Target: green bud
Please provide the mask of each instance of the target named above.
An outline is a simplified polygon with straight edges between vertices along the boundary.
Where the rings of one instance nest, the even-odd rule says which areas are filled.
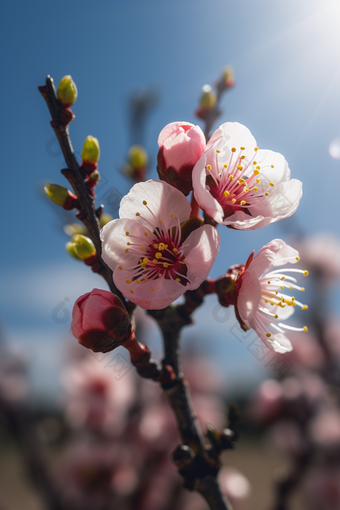
[[[67,242],[65,247],[67,252],[74,258],[78,260],[80,260],[77,254],[75,249],[75,245],[71,242]]]
[[[69,191],[65,187],[55,184],[49,184],[44,187],[45,192],[54,203],[63,207],[66,201],[69,196]]]
[[[73,244],[75,252],[79,259],[84,260],[89,258],[94,255],[95,255],[96,251],[95,247],[91,239],[85,236],[78,234],[77,234],[72,237],[71,242]]]
[[[227,66],[223,71],[222,76],[224,81],[227,86],[231,86],[233,85],[235,80],[234,77],[234,71],[233,67],[229,66]]]
[[[99,182],[101,178],[100,172],[97,170],[96,170],[90,174],[90,179],[95,182]]]
[[[132,168],[137,170],[143,168],[145,168],[148,164],[148,157],[147,153],[143,147],[138,145],[134,145],[130,147],[128,154],[128,161],[130,165]]]
[[[215,107],[217,102],[217,98],[216,94],[212,89],[210,85],[206,85],[202,88],[202,92],[200,98],[200,107],[203,109],[211,109]]]
[[[75,84],[70,75],[68,75],[63,77],[59,84],[57,91],[57,96],[59,100],[65,107],[69,107],[74,103],[77,98],[78,93],[77,88]]]
[[[73,223],[64,226],[64,230],[66,234],[72,237],[72,236],[76,234],[86,235],[89,233],[88,232],[85,226],[79,223]]]
[[[92,136],[88,136],[85,141],[83,146],[82,153],[82,158],[83,162],[96,162],[99,160],[100,154],[99,142],[96,138]]]
[[[100,218],[100,227],[102,228],[108,223],[113,220],[113,218],[110,214],[106,213],[103,213]]]

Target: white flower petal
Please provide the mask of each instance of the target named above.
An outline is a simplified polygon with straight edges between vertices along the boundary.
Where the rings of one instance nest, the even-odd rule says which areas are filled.
[[[190,245],[184,247],[183,251],[187,262],[187,275],[191,283],[188,288],[195,289],[207,278],[219,251],[220,241],[220,236],[217,230],[213,227],[209,225],[204,225],[191,233],[185,241],[183,245]]]
[[[123,197],[120,206],[119,214],[120,218],[125,218],[138,219],[135,214],[138,213],[156,228],[160,219],[166,224],[171,222],[170,214],[176,214],[179,218],[180,223],[187,220],[191,212],[191,207],[185,196],[177,189],[163,181],[157,180],[151,180],[144,182],[135,184],[131,189],[127,195]],[[147,205],[143,205],[143,201],[147,201]]]

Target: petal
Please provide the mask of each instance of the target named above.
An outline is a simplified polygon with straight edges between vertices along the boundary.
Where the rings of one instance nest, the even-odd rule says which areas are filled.
[[[145,229],[142,223],[131,219],[117,219],[109,222],[103,227],[100,233],[102,244],[102,257],[105,263],[114,271],[118,263],[128,267],[134,264],[138,261],[138,255],[129,249],[127,242],[129,242],[129,238],[126,234],[126,232],[137,237],[133,242],[138,244],[138,239],[140,239],[140,246],[145,242],[145,237],[144,235]]]
[[[297,209],[302,196],[302,183],[298,180],[292,179],[287,182],[282,182],[270,192],[269,198],[258,205],[249,206],[249,210],[254,217],[261,216],[264,218],[261,222],[257,223],[256,228],[261,228],[269,223],[275,222],[291,216]]]
[[[163,128],[159,135],[158,140],[158,144],[160,148],[164,143],[170,136],[174,134],[179,133],[179,128],[181,127],[185,129],[185,130],[189,128],[194,126],[194,125],[188,122],[183,121],[183,122],[177,121],[179,122],[174,122],[170,123]]]
[[[145,309],[149,309],[153,310],[158,309],[162,309],[169,305],[189,289],[180,283],[170,279],[168,280],[163,277],[144,281],[138,284],[136,283],[128,284],[125,282],[131,278],[131,271],[121,270],[117,267],[112,277],[117,287],[127,299]]]
[[[213,147],[222,151],[228,148],[230,149],[234,147],[239,151],[240,147],[245,147],[245,149],[242,153],[247,159],[251,159],[254,155],[254,149],[256,146],[256,141],[248,128],[240,123],[234,122],[227,122],[223,124],[214,132],[207,145],[207,150]]]
[[[191,207],[185,196],[177,189],[163,181],[157,180],[150,180],[145,182],[135,184],[131,189],[127,195],[123,197],[120,206],[119,214],[120,218],[127,218],[136,219],[136,213],[138,213],[155,227],[157,226],[160,219],[167,224],[170,220],[170,214],[175,214],[178,216],[181,223],[189,218],[191,211]],[[147,201],[147,205],[143,205],[143,201]]]
[[[251,273],[247,270],[241,275],[240,280],[240,286],[237,297],[237,309],[240,316],[243,322],[247,325],[249,325],[249,321],[256,315],[261,298],[261,287],[257,276]]]
[[[186,259],[188,272],[187,275],[191,283],[189,285],[188,289],[196,289],[207,277],[218,254],[220,243],[220,236],[217,230],[210,225],[204,225],[191,233],[185,241],[185,246],[183,250]]]
[[[297,263],[296,257],[298,257],[298,252],[280,239],[275,239],[263,247],[249,265],[247,271],[256,277],[259,278],[265,273],[269,271],[271,267],[282,265],[288,263]]]
[[[292,351],[293,348],[291,343],[289,339],[282,333],[277,333],[268,338],[266,338],[266,343],[268,343],[271,348],[276,352],[280,353],[284,353]]]
[[[206,156],[204,153],[196,164],[193,170],[192,179],[195,198],[197,202],[200,207],[206,214],[212,218],[218,223],[222,223],[224,214],[221,206],[217,200],[215,200],[206,186]]]
[[[263,177],[266,182],[272,182],[276,184],[282,181],[286,181],[290,179],[290,170],[288,164],[283,155],[279,153],[268,150],[258,150],[256,154],[256,161],[258,166],[260,166],[260,175],[259,173],[260,184]]]

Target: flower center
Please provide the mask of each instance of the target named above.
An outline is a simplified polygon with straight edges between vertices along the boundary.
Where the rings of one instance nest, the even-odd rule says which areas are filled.
[[[275,184],[269,181],[263,174],[260,178],[261,170],[269,167],[274,168],[274,165],[267,165],[261,168],[255,159],[258,148],[254,148],[254,154],[250,161],[246,161],[244,153],[245,147],[240,147],[239,151],[235,148],[231,148],[231,154],[228,161],[223,163],[219,161],[220,150],[216,150],[215,156],[215,160],[212,165],[206,165],[206,184],[209,188],[212,195],[222,206],[224,213],[224,219],[232,215],[236,210],[242,210],[247,213],[251,214],[248,209],[266,200]]]
[[[181,228],[178,216],[175,214],[170,214],[170,221],[166,221],[166,218],[157,218],[144,200],[143,204],[153,216],[154,221],[149,221],[139,213],[135,215],[140,218],[144,231],[138,235],[133,235],[128,232],[124,232],[128,238],[126,252],[136,254],[136,263],[130,267],[125,269],[131,271],[131,277],[126,280],[126,284],[130,286],[130,292],[134,294],[134,288],[138,285],[147,280],[156,280],[163,277],[167,280],[173,280],[185,286],[189,283],[185,256],[183,250],[184,246],[181,241]],[[152,292],[156,288],[150,288]],[[120,265],[119,270],[124,268]]]

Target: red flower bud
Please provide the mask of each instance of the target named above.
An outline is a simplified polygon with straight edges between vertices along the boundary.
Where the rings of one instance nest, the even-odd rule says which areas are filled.
[[[72,332],[81,345],[96,352],[108,352],[125,343],[129,340],[133,331],[129,316],[121,300],[116,296],[110,292],[98,289],[94,289],[78,298],[74,305],[72,314],[73,320],[71,326]]]
[[[160,148],[158,154],[158,161],[157,170],[160,178],[181,191],[187,196],[192,189],[192,172],[193,168],[199,159],[206,146],[205,136],[200,127],[186,122],[174,122],[167,125],[161,132],[158,139],[158,144]]]

